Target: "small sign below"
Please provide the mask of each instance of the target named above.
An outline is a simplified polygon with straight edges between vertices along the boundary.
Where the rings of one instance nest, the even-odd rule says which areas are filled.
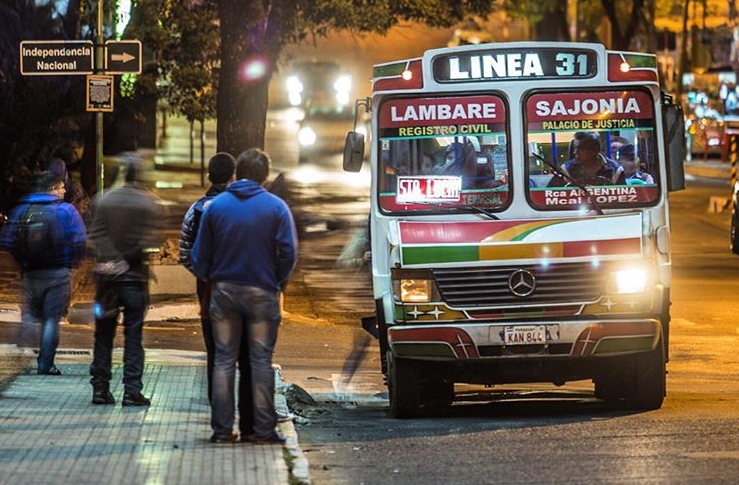
[[[110,75],[88,75],[86,82],[87,90],[86,88],[87,95],[86,110],[90,112],[113,112],[113,87],[114,77]]]
[[[73,75],[88,74],[93,72],[93,41],[33,41],[21,41],[20,46],[20,67],[22,75]]]
[[[142,71],[142,45],[140,41],[136,40],[124,40],[120,41],[106,41],[105,70],[107,74],[140,74]]]

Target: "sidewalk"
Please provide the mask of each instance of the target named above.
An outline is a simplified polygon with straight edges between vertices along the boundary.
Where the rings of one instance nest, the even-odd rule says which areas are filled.
[[[685,162],[685,173],[695,177],[725,180],[728,183],[730,179],[730,172],[731,166],[730,162],[713,159],[711,160],[707,160],[693,159],[693,160]]]
[[[150,408],[124,408],[119,404],[123,393],[121,382],[122,367],[115,364],[111,390],[118,402],[115,406],[95,406],[90,403],[91,393],[87,363],[59,364],[64,375],[58,377],[22,374],[0,394],[0,485],[115,484],[223,484],[246,483],[258,485],[308,483],[305,463],[302,472],[291,476],[286,458],[294,468],[301,456],[292,423],[280,424],[281,430],[289,439],[284,455],[282,446],[249,444],[215,445],[210,443],[210,409],[204,394],[205,367],[201,365],[182,365],[189,359],[154,359],[145,368],[143,393],[152,398]],[[278,406],[285,401],[278,396]]]

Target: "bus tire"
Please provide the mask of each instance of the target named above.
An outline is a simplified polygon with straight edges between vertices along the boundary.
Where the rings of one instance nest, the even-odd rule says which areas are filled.
[[[739,209],[738,211],[735,203],[732,207],[731,229],[730,234],[730,246],[731,250],[734,254],[739,255]]]
[[[421,399],[424,405],[435,407],[446,407],[452,404],[454,397],[454,383],[440,378],[430,378],[426,380],[421,392]]]
[[[611,406],[636,410],[652,410],[661,408],[665,396],[666,386],[665,358],[662,338],[656,348],[646,353],[636,355],[628,367],[632,371],[625,373],[600,377],[594,380],[596,397],[605,401]]]
[[[412,361],[402,359],[398,359],[393,356],[391,351],[387,351],[388,375],[388,381],[390,408],[390,414],[393,418],[402,419],[411,418],[419,415],[420,401],[420,396],[419,375],[417,367]]]

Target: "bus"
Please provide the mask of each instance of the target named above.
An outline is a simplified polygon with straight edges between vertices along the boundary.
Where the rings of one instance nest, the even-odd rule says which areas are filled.
[[[684,189],[684,122],[681,109],[659,87],[655,55],[612,51],[599,44],[522,42],[485,44],[428,50],[421,57],[373,66],[372,96],[355,104],[372,113],[370,239],[375,316],[362,325],[379,339],[383,373],[387,376],[391,416],[404,419],[454,402],[454,383],[484,384],[593,382],[595,396],[618,407],[655,410],[663,404],[670,321],[670,250],[669,191]],[[363,163],[364,139],[362,133],[348,132],[344,154],[344,170],[359,171]]]

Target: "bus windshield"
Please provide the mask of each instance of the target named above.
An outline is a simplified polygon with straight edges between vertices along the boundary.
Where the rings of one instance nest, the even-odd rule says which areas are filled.
[[[379,176],[380,206],[384,211],[423,212],[455,209],[472,206],[494,210],[502,208],[508,201],[509,156],[506,128],[506,106],[499,97],[490,95],[478,96],[437,98],[390,99],[383,102],[380,108],[379,131]]]
[[[659,197],[659,170],[652,97],[644,90],[582,93],[546,93],[530,95],[526,101],[528,164],[528,194],[531,204],[538,209],[578,209],[588,204],[590,198],[602,207],[628,207],[650,205]],[[589,196],[582,190],[582,186],[588,188]]]

